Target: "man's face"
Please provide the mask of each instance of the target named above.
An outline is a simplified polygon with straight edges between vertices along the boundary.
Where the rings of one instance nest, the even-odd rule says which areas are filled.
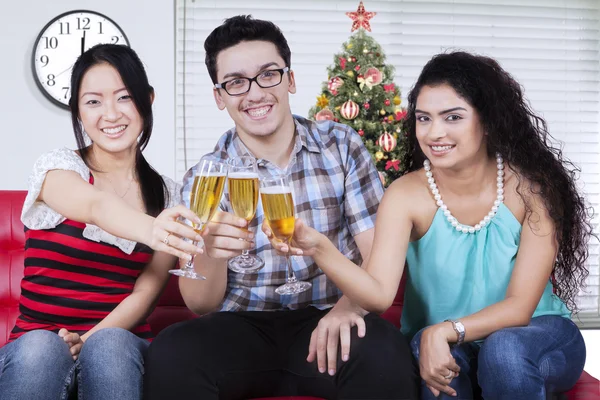
[[[268,88],[262,88],[255,82],[251,82],[250,90],[244,94],[236,96],[229,95],[224,89],[215,89],[214,94],[217,105],[221,110],[226,109],[235,123],[238,134],[254,136],[258,138],[270,136],[279,131],[287,118],[291,118],[291,112],[289,102],[289,93],[295,93],[296,89],[293,72],[284,73],[280,85]],[[235,80],[237,78],[252,78],[266,71],[280,69],[287,67],[273,43],[265,41],[245,41],[220,52],[217,57],[217,75],[218,83]]]

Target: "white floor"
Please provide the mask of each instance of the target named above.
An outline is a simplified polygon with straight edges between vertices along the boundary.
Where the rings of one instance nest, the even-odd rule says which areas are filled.
[[[583,336],[586,344],[587,355],[585,367],[585,371],[596,378],[600,380],[600,330],[581,330]]]

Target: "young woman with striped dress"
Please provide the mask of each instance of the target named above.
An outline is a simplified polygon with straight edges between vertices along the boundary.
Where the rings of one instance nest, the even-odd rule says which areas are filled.
[[[184,258],[200,250],[181,238],[197,239],[197,234],[186,225],[177,222],[177,218],[197,219],[192,212],[179,204],[179,189],[173,181],[160,175],[148,164],[142,153],[151,136],[153,124],[152,105],[154,94],[140,59],[131,48],[114,45],[98,45],[83,53],[73,67],[70,106],[78,150],[59,149],[41,156],[35,163],[22,213],[22,220],[26,228],[25,267],[21,288],[20,313],[6,346],[0,349],[0,399],[64,399],[76,393],[84,399],[141,399],[144,353],[153,335],[146,319],[168,279],[168,269],[174,265],[176,256]]]

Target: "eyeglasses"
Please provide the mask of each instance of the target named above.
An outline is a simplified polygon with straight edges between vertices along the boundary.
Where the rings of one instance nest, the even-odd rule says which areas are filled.
[[[289,66],[281,69],[265,70],[253,78],[240,77],[213,85],[217,89],[223,89],[231,96],[238,96],[249,92],[252,82],[256,82],[259,87],[264,88],[268,88],[276,86],[282,82],[283,74],[289,71]]]

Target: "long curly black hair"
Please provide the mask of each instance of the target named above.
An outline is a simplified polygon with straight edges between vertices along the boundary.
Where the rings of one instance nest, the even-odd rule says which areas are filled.
[[[552,274],[552,280],[555,294],[561,298],[572,312],[578,311],[575,299],[589,272],[585,264],[588,254],[588,242],[595,234],[590,223],[592,211],[576,187],[577,176],[580,171],[573,163],[563,157],[561,149],[552,145],[553,137],[548,133],[546,121],[535,114],[524,97],[520,84],[492,58],[459,51],[436,55],[426,64],[408,97],[408,111],[405,124],[408,154],[402,161],[405,171],[414,171],[422,167],[425,157],[416,138],[416,126],[415,109],[418,96],[423,86],[449,85],[477,111],[484,130],[487,134],[487,150],[490,156],[499,151],[518,178],[517,190],[525,205],[527,218],[531,222],[531,198],[525,192],[540,195],[555,225],[558,251]],[[522,190],[524,180],[530,183],[527,190]]]

